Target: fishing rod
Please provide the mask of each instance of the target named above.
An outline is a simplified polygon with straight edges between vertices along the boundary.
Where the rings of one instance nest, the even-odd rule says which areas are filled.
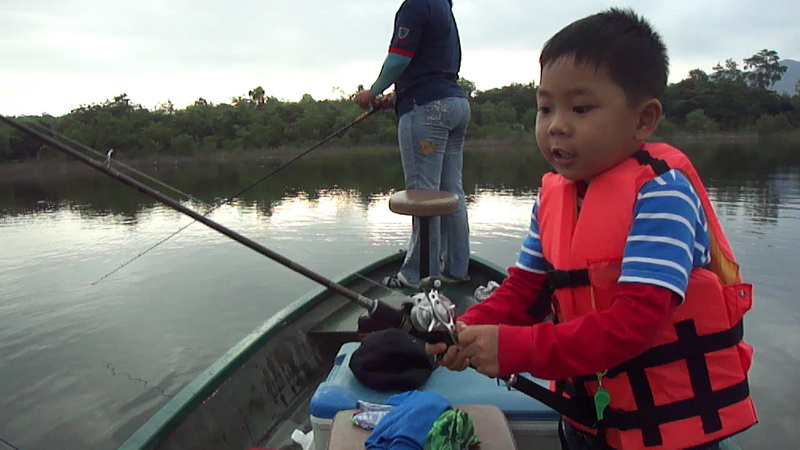
[[[452,317],[444,317],[440,302],[434,303],[433,299],[438,297],[436,280],[425,280],[436,289],[425,289],[425,297],[430,303],[430,309],[418,308],[413,303],[411,308],[398,309],[380,300],[368,298],[305,267],[222,225],[188,208],[164,194],[114,169],[110,157],[100,162],[16,120],[0,114],[0,120],[24,133],[29,135],[117,180],[223,234],[253,250],[314,281],[339,294],[368,311],[369,316],[386,324],[391,327],[400,329],[429,343],[445,342],[449,345],[457,343],[454,331],[455,327]],[[597,426],[597,421],[590,409],[572,399],[566,398],[550,390],[523,376],[514,375],[498,377],[510,387],[516,389],[536,399],[562,414],[580,423],[593,428]]]
[[[369,312],[370,316],[393,326],[410,332],[413,328],[407,313],[391,306],[380,300],[368,298],[345,287],[289,259],[187,207],[168,196],[114,169],[110,158],[103,161],[96,160],[71,147],[64,144],[16,120],[0,114],[0,120],[22,132],[38,139],[55,149],[72,157],[148,196],[175,210],[184,214],[220,233],[298,273],[318,283],[352,301]],[[420,332],[414,333],[423,337]]]
[[[207,216],[217,209],[229,203],[257,185],[312,151],[334,138],[338,136],[377,112],[381,109],[379,103],[382,98],[381,96],[378,101],[374,102],[369,109],[350,122],[321,140],[309,148],[250,184],[244,188],[233,194],[223,201],[213,206],[206,211],[202,216]],[[95,285],[106,278],[112,275],[177,235],[196,222],[192,221],[149,247],[132,258],[126,261],[91,284]]]

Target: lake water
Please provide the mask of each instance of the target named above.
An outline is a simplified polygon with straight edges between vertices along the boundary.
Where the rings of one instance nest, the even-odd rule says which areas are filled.
[[[116,448],[157,409],[204,368],[278,310],[315,287],[311,281],[197,223],[100,282],[103,276],[191,221],[112,180],[72,163],[56,167],[0,170],[0,450],[7,443],[21,449],[58,449]],[[762,422],[736,439],[745,448],[795,448],[800,415],[796,407],[800,391],[795,381],[800,369],[800,304],[797,299],[800,282],[800,146],[741,144],[683,145],[697,165],[741,264],[744,278],[756,285],[755,306],[746,319],[746,339],[757,349],[750,384]],[[403,185],[399,157],[393,154],[349,155],[321,148],[215,212],[209,217],[331,279],[405,246],[410,221],[387,210],[388,195]],[[544,167],[535,148],[475,148],[467,152],[465,172],[472,252],[505,268],[514,263]],[[167,164],[162,162],[139,168],[208,204],[226,198],[273,168],[265,161]],[[202,210],[204,205],[195,200],[184,203]]]

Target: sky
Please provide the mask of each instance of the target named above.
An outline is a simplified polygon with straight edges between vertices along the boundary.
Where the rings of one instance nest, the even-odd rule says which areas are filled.
[[[0,115],[62,115],[82,105],[99,104],[125,92],[133,102],[151,110],[168,101],[182,109],[201,97],[212,103],[226,103],[260,85],[267,95],[294,102],[307,92],[316,99],[335,98],[354,92],[359,84],[370,86],[380,70],[393,30],[393,17],[402,0],[216,0],[0,0]],[[796,0],[763,0],[759,2],[676,0],[661,2],[646,0],[617,3],[600,1],[454,0],[454,11],[460,32],[463,52],[461,76],[475,83],[479,91],[518,83],[539,82],[538,54],[547,39],[570,22],[612,6],[629,7],[648,18],[666,42],[671,62],[670,83],[682,80],[694,67],[710,72],[715,64],[731,58],[739,62],[765,48],[777,51],[781,59],[800,59],[800,29],[796,13]]]

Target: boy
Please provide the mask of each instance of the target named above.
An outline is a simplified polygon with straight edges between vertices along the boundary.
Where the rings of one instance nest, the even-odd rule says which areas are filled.
[[[564,437],[570,448],[704,448],[718,448],[720,441],[757,423],[746,379],[753,351],[742,339],[742,316],[751,306],[751,286],[741,283],[733,256],[698,174],[683,153],[665,144],[644,144],[655,131],[662,111],[660,100],[667,83],[667,49],[648,23],[630,10],[611,9],[570,24],[550,39],[542,50],[536,137],[540,151],[556,172],[545,175],[518,261],[493,296],[467,310],[457,323],[458,345],[448,347],[439,364],[458,371],[470,365],[489,376],[528,372],[537,377],[558,381],[556,390],[590,406],[599,420],[596,429],[588,429],[566,418]],[[430,354],[445,352],[445,343],[427,346]],[[552,311],[557,321],[542,321]]]

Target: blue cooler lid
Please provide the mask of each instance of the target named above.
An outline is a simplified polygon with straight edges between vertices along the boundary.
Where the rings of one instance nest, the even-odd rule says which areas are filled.
[[[503,411],[509,421],[556,421],[559,417],[558,413],[534,399],[512,388],[507,387],[502,381],[485,376],[472,369],[456,372],[444,368],[438,367],[418,390],[435,392],[445,397],[453,404],[485,404],[494,405]],[[333,419],[336,413],[343,410],[356,408],[358,399],[376,403],[384,403],[388,397],[399,392],[379,392],[363,386],[355,377],[349,367],[349,359],[360,343],[352,342],[342,345],[334,361],[334,366],[325,381],[320,384],[312,397],[310,405],[310,415],[322,419]],[[526,375],[526,377],[546,387],[549,382]]]

